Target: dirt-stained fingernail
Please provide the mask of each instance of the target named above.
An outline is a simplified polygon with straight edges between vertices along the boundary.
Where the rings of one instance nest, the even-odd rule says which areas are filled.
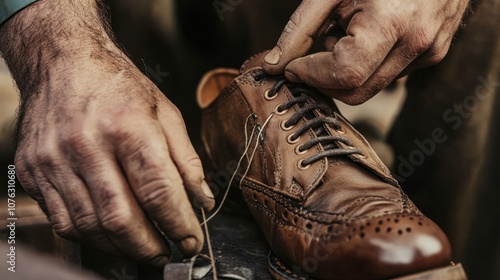
[[[202,181],[201,189],[201,193],[196,193],[198,194],[193,195],[192,201],[191,201],[193,208],[198,210],[202,208],[208,211],[212,210],[215,205],[215,200],[214,195],[206,181]]]
[[[215,197],[206,181],[203,181],[202,184],[202,189],[204,197],[203,202],[201,206],[206,210],[209,211],[213,209],[215,205]]]
[[[202,190],[204,195],[209,199],[214,199],[214,196],[207,182],[204,180],[202,183]]]
[[[264,58],[264,62],[271,65],[277,65],[279,62],[282,52],[282,50],[277,46],[271,50]]]

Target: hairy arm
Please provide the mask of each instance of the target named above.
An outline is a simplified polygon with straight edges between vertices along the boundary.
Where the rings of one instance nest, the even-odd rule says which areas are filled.
[[[15,160],[22,185],[39,204],[50,220],[56,233],[66,238],[91,243],[106,251],[128,256],[157,265],[164,265],[170,259],[170,250],[162,232],[178,246],[183,253],[191,256],[200,251],[203,243],[203,234],[191,204],[210,210],[214,203],[213,196],[204,180],[201,163],[190,142],[180,112],[133,64],[113,42],[99,0],[41,0],[20,12],[0,28],[0,51],[5,59],[20,90],[22,102],[18,124],[18,142]]]
[[[69,58],[86,57],[94,53],[106,50],[115,58],[125,59],[112,40],[110,30],[104,14],[105,10],[100,1],[90,0],[77,1],[73,0],[63,1],[54,0],[50,1],[45,0],[34,3],[0,27],[0,50],[10,69],[25,100],[30,94],[40,88],[40,79],[35,79],[44,75],[48,65],[57,64]]]
[[[72,69],[71,64],[88,58],[103,59],[105,63],[118,63],[117,68],[126,69],[130,68],[131,64],[123,53],[115,45],[107,19],[106,10],[101,1],[89,0],[78,1],[74,0],[63,1],[55,0],[37,1],[0,27],[0,53],[6,62],[21,94],[20,126],[24,118],[24,112],[27,108],[30,96],[41,92],[45,82],[61,71],[76,71],[77,69]],[[18,128],[16,136],[20,137]],[[59,83],[65,83],[62,79]]]

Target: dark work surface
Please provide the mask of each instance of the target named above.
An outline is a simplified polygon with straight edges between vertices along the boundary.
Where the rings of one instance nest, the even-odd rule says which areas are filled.
[[[222,279],[273,280],[268,271],[268,257],[270,250],[260,230],[250,215],[243,201],[230,199],[226,202],[222,211],[208,223],[211,243],[216,262],[218,278]],[[212,271],[206,274],[206,270],[210,268],[209,253],[206,241],[202,253],[206,258],[198,257],[193,270],[193,279],[200,279],[206,280],[213,279]],[[171,244],[174,255],[172,262],[179,263],[183,261],[183,257],[177,250],[173,244]],[[159,277],[158,271],[155,277],[147,272],[148,275],[142,275],[141,279],[164,279]],[[197,275],[205,275],[204,277],[198,278]],[[143,273],[145,269],[140,269]]]
[[[221,279],[238,279],[236,278],[221,278],[225,275],[236,275],[242,277],[241,279],[256,279],[263,280],[272,279],[268,271],[267,262],[267,258],[270,251],[262,234],[257,226],[250,217],[223,212],[219,215],[209,222],[209,226],[214,254],[217,261],[218,273]],[[207,275],[204,279],[212,279],[211,275]],[[204,252],[209,252],[205,246]]]

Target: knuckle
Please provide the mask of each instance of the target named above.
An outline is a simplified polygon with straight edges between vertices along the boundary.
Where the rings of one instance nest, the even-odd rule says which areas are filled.
[[[64,237],[71,236],[74,232],[74,227],[72,223],[68,220],[63,217],[63,215],[59,214],[55,214],[50,216],[50,221],[52,225],[52,227],[55,233],[62,237]]]
[[[64,134],[62,136],[62,144],[70,147],[77,147],[84,146],[88,145],[89,140],[82,127],[78,126],[72,126],[70,129],[66,130]]]
[[[75,123],[71,125],[60,134],[60,146],[64,151],[64,156],[65,163],[69,163],[72,168],[83,166],[81,165],[85,163],[86,159],[93,157],[98,150],[96,145],[99,145],[97,130],[91,129],[82,125],[82,124]]]
[[[14,160],[15,166],[16,164],[17,173],[19,174],[23,174],[27,173],[28,165],[26,160],[26,156],[24,155],[24,151],[17,150]]]
[[[180,168],[180,172],[182,177],[191,185],[201,184],[204,178],[202,163],[200,159],[197,155],[194,155],[186,160],[186,167],[184,168]]]
[[[380,9],[379,12],[383,14],[378,18],[382,21],[388,22],[393,32],[398,35],[398,37],[404,34],[408,33],[408,31],[411,27],[412,22],[408,20],[408,18],[414,16],[415,11],[410,7],[409,10],[401,10],[401,11],[390,9]]]
[[[448,48],[441,48],[437,49],[433,49],[429,54],[425,61],[428,66],[436,64],[443,60],[446,56],[448,51]]]
[[[137,121],[134,121],[128,122],[128,117],[123,117],[125,118],[113,118],[113,119],[110,123],[110,125],[105,124],[104,129],[109,135],[114,136],[118,138],[125,138],[130,136],[130,131],[129,127],[134,125]]]
[[[139,195],[142,199],[142,206],[150,211],[156,211],[161,208],[165,206],[171,198],[175,196],[172,189],[168,187],[168,182],[164,179],[154,179],[145,184],[141,186],[139,191]]]
[[[57,160],[57,156],[58,152],[50,146],[48,145],[42,145],[37,148],[36,153],[36,161],[38,166],[42,168],[51,168],[55,166]]]
[[[69,223],[64,223],[60,222],[62,223],[53,223],[53,229],[56,234],[62,237],[64,237],[71,236],[74,231],[74,226]]]
[[[297,30],[297,26],[298,26],[296,18],[297,18],[296,16],[292,16],[292,17],[287,23],[283,31],[282,36],[286,36],[291,34]],[[293,15],[296,15],[297,11],[296,13]]]
[[[134,221],[132,213],[129,211],[120,210],[117,210],[104,214],[101,220],[103,230],[107,232],[112,233],[116,235],[122,235],[126,234],[129,230]]]
[[[349,66],[343,68],[334,75],[334,78],[336,78],[339,84],[344,88],[350,89],[355,88],[357,88],[363,85],[367,78],[364,70],[360,67],[353,67]]]
[[[137,146],[142,146],[146,137],[150,131],[151,124],[145,121],[141,118],[136,118],[126,117],[113,122],[113,125],[110,126],[106,125],[103,129],[104,133],[111,140],[115,143],[118,143],[128,148],[130,145]]]
[[[179,126],[185,126],[184,119],[182,113],[178,107],[172,104],[171,104],[167,107],[166,111],[166,115],[169,117],[169,121],[174,123]]]
[[[169,108],[174,116],[179,117],[177,118],[183,119],[182,117],[182,113],[178,107],[174,105],[172,105],[171,108]]]
[[[24,156],[23,156],[19,153],[17,153],[14,161],[16,166],[17,178],[23,186],[28,185],[29,180],[28,180],[31,176],[29,171],[28,170],[32,169],[32,167],[30,163],[26,160]]]
[[[140,111],[140,107],[134,110],[131,105],[127,105],[119,104],[109,112],[101,116],[98,124],[100,129],[104,132],[111,135],[125,133],[129,131],[131,127],[142,127],[138,125],[142,118],[138,117]]]
[[[195,154],[193,155],[191,155],[186,161],[187,166],[188,166],[193,169],[201,169],[202,167],[202,163],[200,158]]]
[[[429,49],[433,43],[434,37],[427,29],[420,29],[420,30],[416,32],[412,41],[409,46],[409,51],[411,56],[417,56],[423,53]]]
[[[95,215],[91,214],[82,214],[75,217],[74,218],[74,223],[77,230],[81,232],[88,233],[94,233],[98,232],[99,226],[100,228],[98,219]]]

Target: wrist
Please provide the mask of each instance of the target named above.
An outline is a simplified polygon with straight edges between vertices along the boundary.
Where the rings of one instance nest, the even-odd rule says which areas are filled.
[[[21,92],[22,96],[31,92],[36,91],[41,82],[58,73],[64,74],[68,67],[75,67],[84,60],[93,59],[102,61],[104,57],[114,57],[123,60],[124,56],[113,42],[106,29],[96,0],[69,1],[65,0],[40,0],[21,11],[0,27],[0,52],[6,61]],[[100,56],[103,52],[108,55]]]

